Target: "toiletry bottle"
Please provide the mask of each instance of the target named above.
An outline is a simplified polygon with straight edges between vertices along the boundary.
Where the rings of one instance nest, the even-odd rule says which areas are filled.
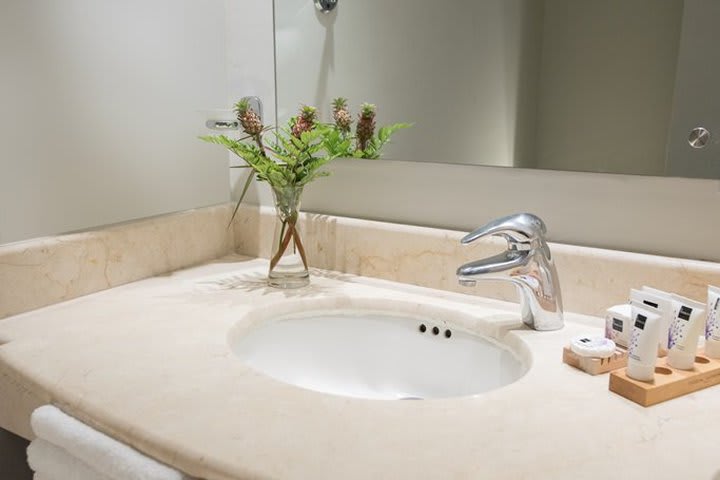
[[[622,304],[610,307],[606,310],[605,321],[605,337],[613,341],[616,345],[624,348],[628,347],[630,336],[632,330],[631,315],[631,308],[630,304]]]
[[[628,363],[626,371],[628,377],[641,381],[652,381],[654,378],[655,367],[658,353],[658,345],[661,329],[661,316],[646,309],[641,304],[635,303],[631,303],[632,317],[634,321],[628,353]]]
[[[669,337],[668,365],[676,369],[693,370],[699,338],[705,329],[705,306],[695,301],[676,295],[672,293],[673,308],[675,316],[670,328]]]
[[[662,293],[653,293],[647,289],[637,290],[632,289],[630,296],[631,302],[635,302],[643,305],[649,310],[660,315],[661,319],[659,350],[659,356],[666,356],[668,349],[669,331],[673,318],[673,308],[671,295]]]
[[[708,286],[708,292],[707,313],[705,353],[708,357],[715,358],[720,358],[720,287]]]
[[[661,296],[669,296],[673,306],[673,317],[668,334],[668,365],[678,369],[689,370],[693,369],[699,338],[705,327],[704,311],[705,305],[684,297],[644,286],[642,290]]]

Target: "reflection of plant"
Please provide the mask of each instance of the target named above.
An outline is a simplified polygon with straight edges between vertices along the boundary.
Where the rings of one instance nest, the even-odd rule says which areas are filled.
[[[355,135],[352,142],[348,144],[336,144],[346,147],[343,151],[336,152],[338,156],[371,159],[376,159],[380,157],[383,148],[390,140],[393,134],[398,130],[405,128],[409,128],[412,124],[398,123],[381,127],[375,136],[376,122],[376,106],[365,102],[361,107],[361,112],[358,116]],[[333,101],[333,115],[336,129],[340,131],[345,138],[351,138],[350,134],[352,121],[352,117],[347,106],[347,100],[343,98],[338,98]]]
[[[352,117],[348,109],[347,103],[347,99],[340,97],[333,100],[333,118],[338,129],[342,132],[346,134],[350,132],[352,123]]]
[[[302,134],[311,131],[316,127],[317,121],[317,108],[310,106],[303,106],[300,111],[299,115],[291,120],[292,125],[291,130],[292,135],[297,138],[301,138]]]
[[[319,177],[330,175],[321,168],[337,157],[377,159],[395,131],[412,125],[403,123],[381,127],[375,136],[376,106],[369,104],[363,104],[354,136],[351,131],[352,119],[346,99],[338,98],[333,101],[333,123],[320,123],[317,108],[304,105],[297,116],[292,117],[286,125],[275,129],[263,125],[261,119],[245,99],[237,102],[234,109],[242,129],[246,136],[239,139],[233,139],[223,135],[201,136],[200,140],[224,146],[243,160],[246,164],[230,168],[247,168],[251,170],[246,180],[230,221],[232,223],[253,179],[267,182],[275,192],[277,198],[287,197],[290,190],[301,192],[302,187]],[[282,225],[281,244],[276,256],[278,261],[293,239],[299,248],[303,262],[307,268],[305,255],[296,227],[297,215],[281,215]]]

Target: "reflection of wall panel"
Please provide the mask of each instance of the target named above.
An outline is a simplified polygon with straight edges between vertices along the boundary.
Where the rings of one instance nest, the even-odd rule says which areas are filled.
[[[683,4],[683,0],[546,0],[537,137],[538,168],[663,175],[665,151],[670,119]]]
[[[717,226],[707,219],[715,215],[720,197],[720,181],[665,178],[483,167],[464,165],[446,165],[385,161],[340,161],[330,165],[335,175],[312,184],[305,192],[303,208],[308,211],[382,220],[408,224],[439,226],[468,231],[494,218],[520,211],[530,211],[541,216],[547,223],[551,240],[558,242],[719,261],[720,253],[716,243],[707,240],[718,236]],[[259,188],[258,201],[266,205],[273,205],[268,189]],[[365,82],[380,76],[372,63],[367,74],[358,73]],[[279,108],[294,107],[284,99],[281,84]],[[360,0],[342,0],[338,11],[340,15],[344,6]],[[297,20],[285,17],[286,27]],[[673,218],[673,228],[668,228],[667,218]],[[384,12],[378,11],[375,16],[382,17]]]
[[[716,212],[720,196],[720,181],[566,172],[386,161],[339,161],[330,164],[335,175],[314,183],[305,190],[303,209],[307,211],[382,220],[407,224],[438,226],[467,231],[496,217],[520,211],[532,211],[546,220],[551,241],[699,259],[720,261],[718,243],[707,240],[718,237],[717,225],[708,221]],[[271,207],[272,198],[267,188],[260,184],[255,200]],[[242,43],[253,43],[267,49],[267,43],[254,32],[246,32]],[[272,81],[272,69],[263,68],[253,64],[261,78]],[[271,18],[255,15],[246,20],[251,24],[267,22],[269,31]],[[673,218],[672,228],[668,228],[667,218]],[[358,0],[343,0],[342,5]]]
[[[667,174],[675,176],[709,178],[720,178],[720,54],[717,49],[720,23],[720,3],[716,0],[686,0],[683,19],[683,26],[673,111],[673,118],[668,146]],[[692,149],[688,143],[688,133],[697,126],[703,126],[711,132],[711,141],[704,149]]]
[[[379,104],[379,122],[415,121],[415,128],[398,134],[397,141],[387,151],[387,158],[437,162],[474,163],[510,166],[527,164],[524,156],[533,151],[535,98],[542,8],[538,0],[485,0],[477,2],[461,2],[454,6],[433,0],[377,0],[343,1],[331,15],[316,13],[312,0],[276,0],[277,70],[279,119],[287,119],[301,102],[315,103],[327,113],[330,100],[336,96],[350,97],[356,112],[359,102],[368,101]]]
[[[205,117],[199,110],[226,107],[225,40],[225,10],[223,1],[163,0],[68,0],[60,2],[47,0],[0,1],[0,57],[3,61],[0,83],[0,243],[221,202],[228,200],[227,153],[197,141],[196,134],[203,133]]]

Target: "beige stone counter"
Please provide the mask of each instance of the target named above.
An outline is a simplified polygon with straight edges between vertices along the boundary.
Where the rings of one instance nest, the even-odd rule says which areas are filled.
[[[51,401],[78,418],[152,456],[196,476],[211,479],[602,479],[606,478],[701,479],[719,478],[720,462],[715,432],[720,428],[720,386],[645,409],[607,391],[607,376],[592,377],[560,363],[562,346],[574,335],[601,331],[600,319],[567,313],[565,329],[555,332],[536,332],[520,328],[516,304],[329,272],[315,272],[311,288],[285,292],[268,289],[263,283],[266,261],[233,256],[210,264],[136,282],[9,318],[0,321],[0,425],[28,436],[27,415],[34,405]],[[227,333],[248,311],[321,297],[391,299],[435,305],[467,316],[482,313],[482,321],[463,321],[459,327],[494,336],[529,353],[532,363],[527,374],[512,385],[475,397],[410,402],[361,400],[321,394],[282,384],[244,367],[228,348]]]

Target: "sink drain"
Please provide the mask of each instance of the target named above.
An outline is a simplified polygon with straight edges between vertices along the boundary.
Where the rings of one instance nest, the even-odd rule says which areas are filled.
[[[401,397],[397,399],[399,400],[425,400],[421,397],[412,396],[408,396],[406,397]]]

